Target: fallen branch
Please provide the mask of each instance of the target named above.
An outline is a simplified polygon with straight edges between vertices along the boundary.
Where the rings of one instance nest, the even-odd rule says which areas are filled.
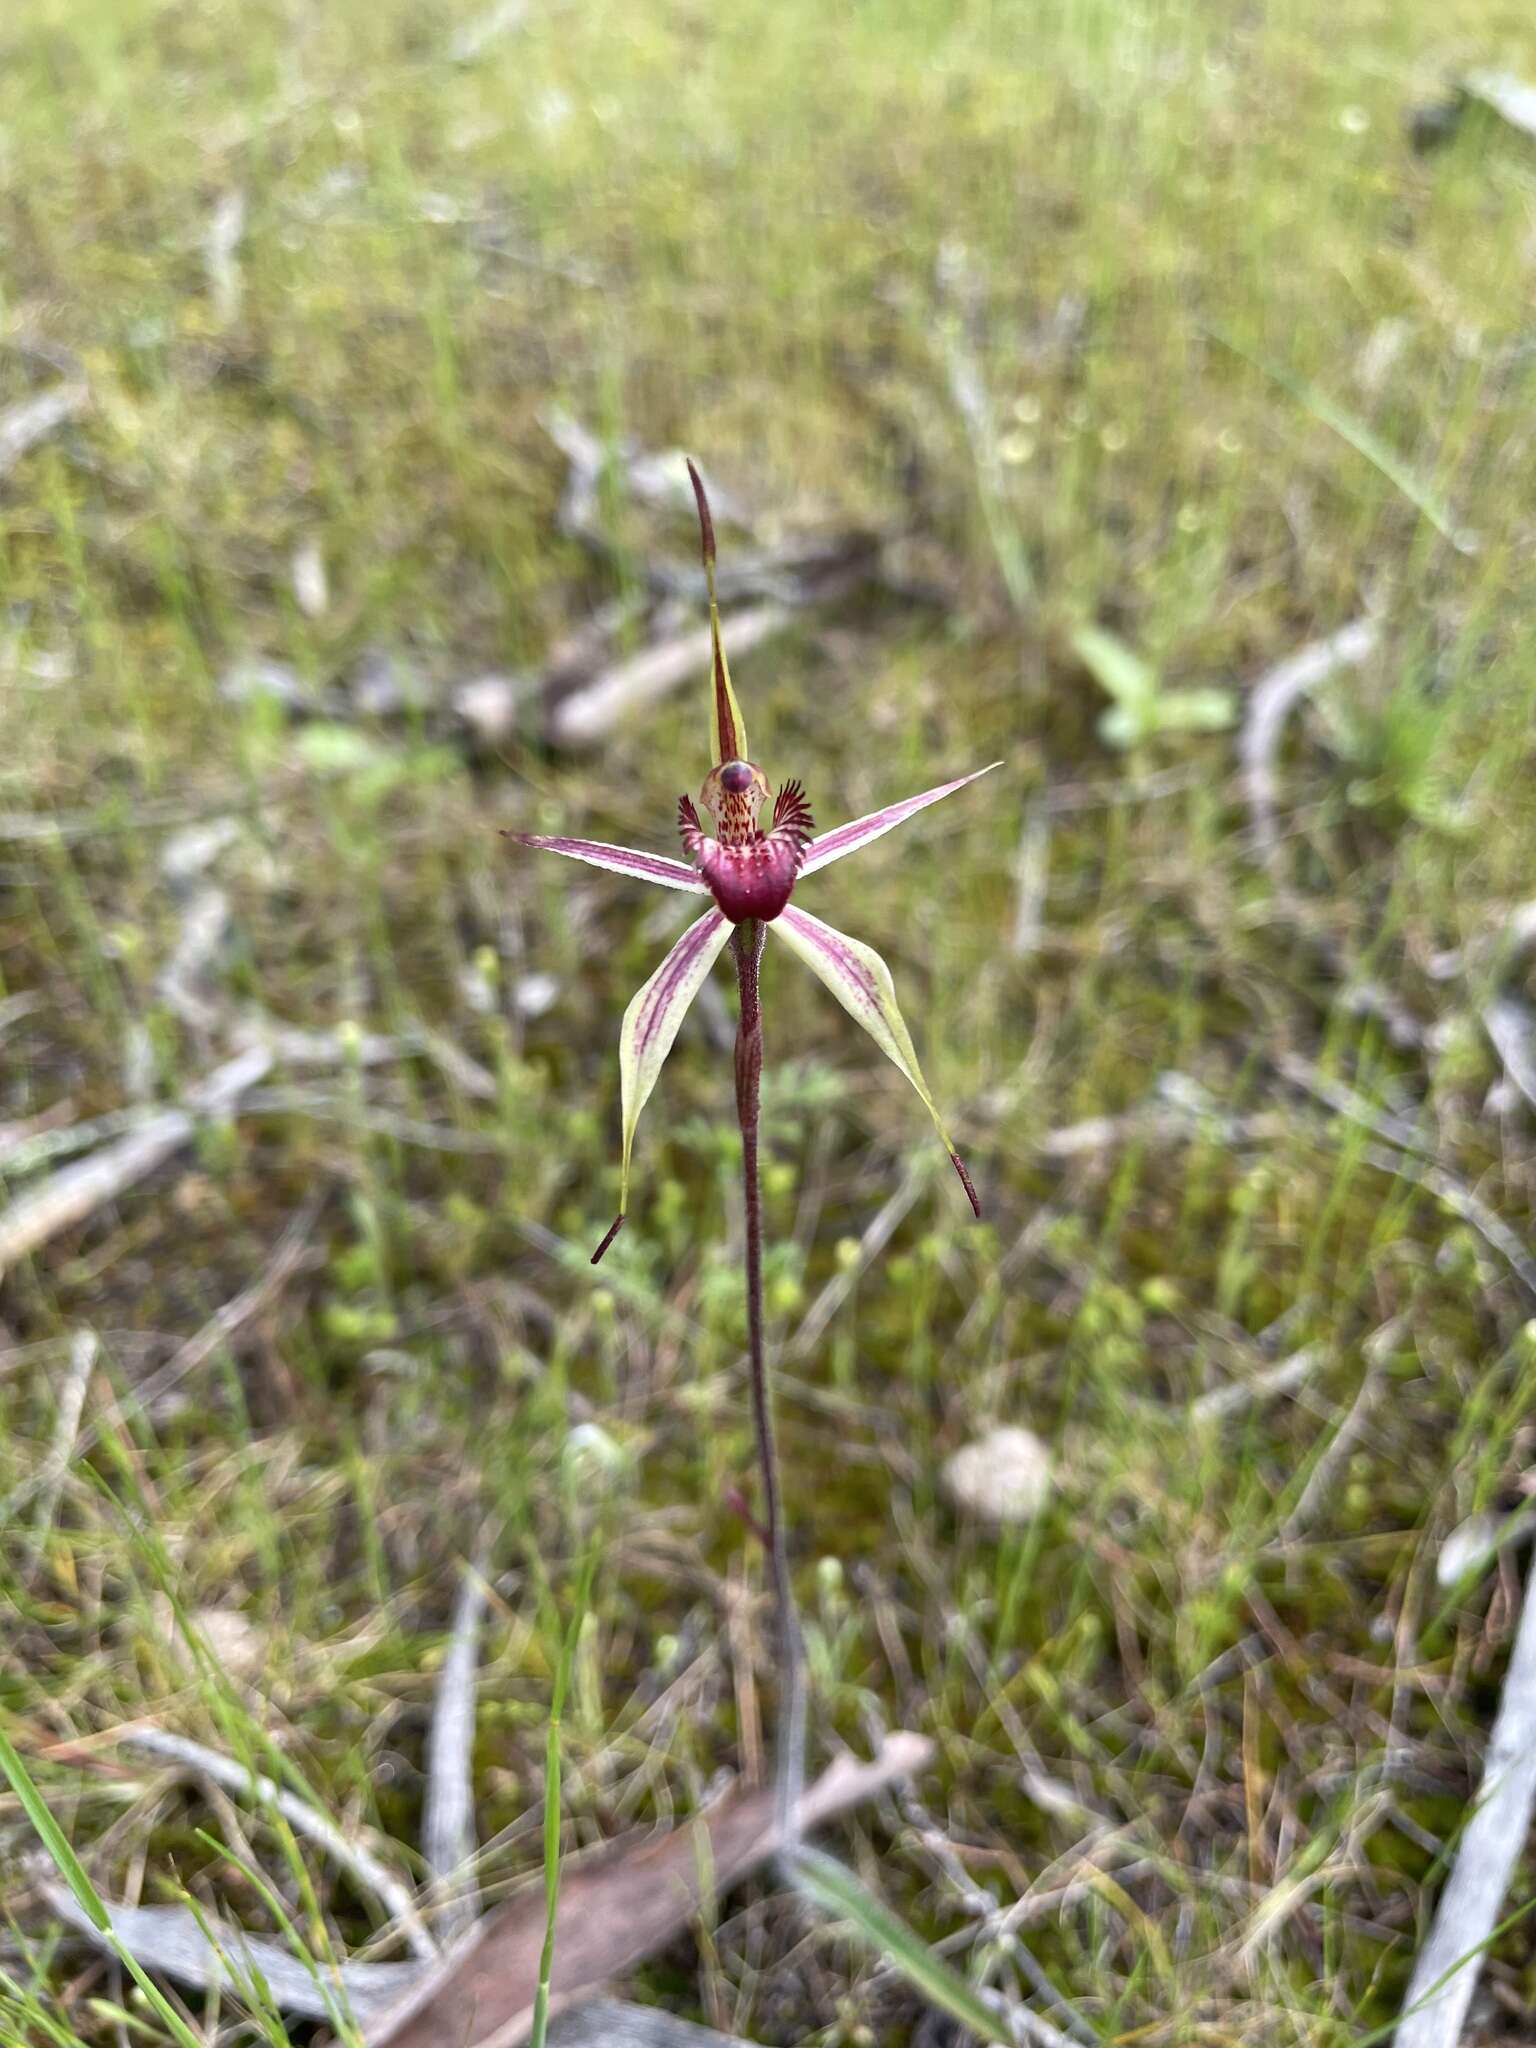
[[[385,2010],[420,1973],[421,1962],[330,1964],[295,1955],[290,1948],[269,1938],[255,1936],[200,1909],[183,1906],[139,1907],[107,1902],[112,1934],[143,1967],[199,1988],[226,1987],[259,1978],[276,2009],[298,2017],[332,2022],[348,2012],[360,2023]],[[112,1947],[68,1886],[48,1879],[38,1886],[42,1897],[62,1921],[111,1954]]]
[[[1404,2016],[1395,2036],[1395,2048],[1457,2048],[1479,1975],[1483,1951],[1492,1936],[1515,1866],[1524,1849],[1536,1807],[1536,1572],[1533,1568],[1486,1756],[1478,1803],[1461,1836],[1452,1870],[1438,1903],[1428,1939],[1418,1957],[1406,1994]]]
[[[486,1606],[485,1560],[465,1567],[453,1618],[450,1639],[439,1677],[427,1745],[427,1783],[422,1832],[422,1856],[436,1876],[437,1925],[448,1937],[475,1923],[477,1907],[473,1889],[467,1883],[476,1848],[473,1794],[473,1756],[479,1632]]]
[[[424,1924],[408,1888],[369,1849],[349,1838],[323,1811],[249,1766],[188,1738],[150,1725],[123,1730],[123,1745],[181,1764],[206,1776],[233,1793],[274,1808],[296,1832],[322,1849],[360,1884],[378,1898],[399,1926],[409,1946],[423,1959],[437,1958],[440,1947]]]
[[[290,2016],[335,2024],[345,2016],[364,2027],[388,2008],[420,1973],[420,1963],[351,1962],[338,1965],[300,1956],[273,1939],[255,1936],[200,1909],[183,1906],[147,1907],[107,1904],[112,1933],[143,1967],[201,1989],[242,1989],[259,1979],[269,2004]],[[549,2048],[734,2048],[729,2038],[680,2020],[661,2010],[596,1998],[566,2012],[549,2029]],[[37,1887],[53,1912],[69,1927],[111,1952],[94,1922],[66,1885],[47,1879]]]
[[[1322,1346],[1308,1346],[1256,1374],[1251,1380],[1228,1383],[1197,1398],[1190,1406],[1190,1419],[1197,1423],[1206,1423],[1240,1413],[1258,1402],[1276,1398],[1293,1391],[1304,1383],[1324,1360],[1326,1353]]]
[[[369,2048],[514,2048],[527,2037],[544,1933],[544,1888],[536,1884],[431,1962],[324,1964],[187,1907],[107,1906],[113,1933],[141,1963],[195,1987],[227,1986],[259,1971],[273,2005],[295,2016],[329,2021],[347,2009],[363,2024]],[[720,1894],[779,1851],[771,1790],[737,1789],[674,1831],[613,1847],[569,1866],[561,1882],[553,2002],[563,2010],[548,2039],[563,2048],[726,2048],[725,2037],[594,1995],[689,1925],[703,1905],[706,1884]],[[811,1830],[924,1766],[933,1751],[924,1737],[901,1732],[887,1737],[871,1762],[841,1758],[801,1797],[795,1831]],[[234,1790],[250,1790],[252,1773],[200,1746],[156,1731],[141,1731],[132,1740],[208,1771]],[[111,1950],[111,1937],[95,1926],[66,1887],[49,1881],[40,1890],[58,1916],[98,1946]],[[259,1778],[298,1830],[294,1808],[325,1825],[327,1846],[335,1852],[333,1823]]]
[[[708,624],[681,631],[608,668],[587,685],[557,701],[546,723],[546,737],[555,748],[569,751],[597,745],[615,727],[707,669],[712,641]],[[737,659],[785,629],[794,614],[782,604],[769,602],[735,612],[721,623]]]
[[[1302,699],[1341,668],[1362,665],[1376,650],[1381,635],[1376,620],[1362,617],[1274,666],[1251,687],[1238,747],[1246,799],[1256,850],[1280,893],[1290,898],[1289,882],[1284,875],[1277,817],[1278,799],[1275,768],[1285,724]]]
[[[16,403],[0,413],[0,477],[7,475],[24,456],[64,424],[84,410],[89,402],[89,393],[83,383],[68,381]]]
[[[272,1051],[263,1045],[245,1051],[222,1066],[187,1094],[184,1105],[157,1113],[135,1131],[54,1174],[40,1186],[21,1195],[0,1214],[0,1275],[65,1229],[73,1227],[147,1177],[191,1140],[200,1124],[231,1112],[241,1095],[264,1078],[272,1063]]]

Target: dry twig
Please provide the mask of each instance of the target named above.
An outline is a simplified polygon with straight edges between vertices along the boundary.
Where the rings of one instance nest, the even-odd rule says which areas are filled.
[[[262,1080],[271,1066],[273,1053],[265,1046],[250,1048],[223,1065],[188,1093],[183,1106],[161,1111],[124,1137],[60,1171],[13,1201],[0,1215],[0,1275],[65,1229],[75,1226],[143,1180],[191,1140],[200,1123],[231,1113],[242,1094]]]
[[[453,1936],[476,1919],[475,1895],[466,1882],[476,1849],[473,1795],[473,1756],[479,1632],[486,1608],[485,1559],[465,1567],[454,1613],[449,1643],[439,1677],[427,1747],[427,1783],[422,1832],[422,1853],[436,1877],[437,1923],[445,1935]]]
[[[1480,1971],[1482,1950],[1492,1935],[1517,1861],[1528,1838],[1536,1803],[1536,1572],[1533,1568],[1486,1757],[1478,1804],[1465,1828],[1427,1940],[1418,1957],[1405,1999],[1404,2016],[1395,2036],[1396,2048],[1456,2048]]]
[[[286,1819],[294,1831],[314,1843],[384,1904],[415,1953],[425,1959],[436,1958],[440,1947],[423,1922],[408,1888],[366,1847],[349,1838],[330,1817],[304,1799],[242,1763],[193,1740],[153,1726],[138,1726],[122,1731],[123,1744],[198,1771],[232,1792],[269,1805]]]
[[[432,1962],[317,1964],[187,1907],[108,1907],[114,1932],[142,1963],[192,1985],[209,1987],[259,1969],[278,2008],[305,2018],[334,2019],[340,2006],[363,2023],[368,2048],[514,2048],[526,2038],[545,1927],[542,1885],[529,1888]],[[737,1789],[673,1832],[621,1844],[569,1865],[561,1887],[554,2002],[564,2010],[549,2039],[569,2048],[721,2048],[725,2037],[594,1998],[601,1989],[691,1922],[701,1906],[706,1882],[720,1893],[779,1852],[773,1791]],[[932,1751],[924,1738],[898,1732],[866,1764],[842,1757],[801,1797],[796,1831],[810,1831],[923,1767]],[[239,1791],[252,1788],[250,1772],[198,1745],[150,1730],[154,1753],[174,1756]],[[336,1854],[358,1855],[313,1808],[257,1778],[291,1821]],[[46,1882],[41,1890],[58,1915],[99,1946],[108,1945],[65,1887]]]

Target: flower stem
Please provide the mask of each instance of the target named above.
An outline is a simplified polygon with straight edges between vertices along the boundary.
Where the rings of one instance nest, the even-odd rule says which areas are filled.
[[[759,970],[767,931],[761,923],[749,920],[737,926],[731,942],[738,973],[740,1008],[735,1054],[736,1096],[742,1138],[745,1211],[747,1314],[751,1392],[780,1659],[779,1733],[775,1807],[780,1849],[788,1853],[797,1845],[796,1816],[804,1786],[806,1705],[801,1636],[789,1567],[783,1501],[763,1340],[762,1263],[762,1222],[759,1165],[760,1085],[763,1055]]]

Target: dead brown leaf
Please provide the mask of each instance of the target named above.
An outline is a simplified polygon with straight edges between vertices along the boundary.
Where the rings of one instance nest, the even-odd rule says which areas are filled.
[[[707,1895],[721,1893],[776,1853],[773,1790],[735,1790],[681,1829],[605,1851],[568,1867],[562,1875],[551,1985],[551,2012],[566,2009],[632,1969],[696,1918]],[[542,1886],[515,1899],[448,1952],[368,2033],[369,2048],[517,2048],[530,2032],[545,1926]],[[889,1737],[870,1763],[841,1758],[808,1791],[799,1805],[798,1828],[803,1833],[922,1766],[931,1751],[925,1739],[906,1732]]]

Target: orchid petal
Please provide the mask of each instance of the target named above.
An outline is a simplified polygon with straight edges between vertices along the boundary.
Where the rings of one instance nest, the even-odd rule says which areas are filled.
[[[732,686],[722,641],[715,580],[716,545],[711,514],[701,476],[691,460],[686,463],[697,504],[701,535],[701,548],[709,595],[712,653],[711,738],[713,765],[748,757],[748,741],[744,722]]]
[[[769,926],[812,970],[904,1074],[925,1104],[976,1213],[981,1214],[976,1192],[923,1077],[917,1056],[897,1003],[890,971],[876,951],[790,904]]]
[[[799,871],[802,877],[854,851],[892,829],[913,815],[1004,764],[995,762],[980,770],[903,800],[825,833],[811,841]]]
[[[732,931],[731,924],[713,908],[687,929],[630,1002],[622,1022],[620,1044],[622,1115],[622,1161],[619,1217],[596,1256],[601,1257],[626,1214],[633,1139],[640,1114],[653,1089],[685,1015]]]
[[[519,844],[562,854],[600,868],[634,876],[656,884],[695,894],[708,894],[707,887],[695,869],[675,859],[638,850],[574,838],[506,832],[505,836]]]

